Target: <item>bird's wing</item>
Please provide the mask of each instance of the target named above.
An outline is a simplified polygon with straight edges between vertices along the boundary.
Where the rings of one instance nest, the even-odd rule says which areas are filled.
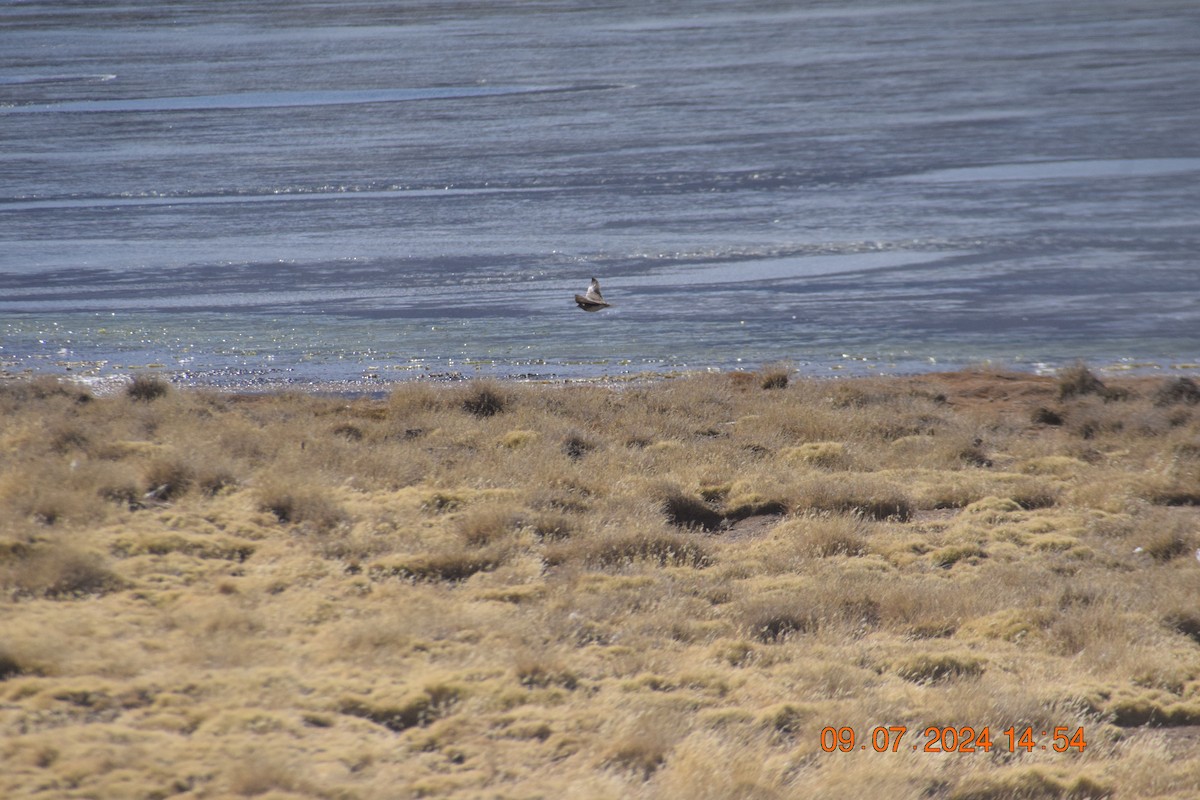
[[[599,282],[593,278],[585,296],[590,300],[600,302],[604,302],[600,291]]]

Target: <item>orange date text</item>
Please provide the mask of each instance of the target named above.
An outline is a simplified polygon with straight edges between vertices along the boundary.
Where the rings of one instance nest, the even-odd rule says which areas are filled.
[[[1075,749],[1082,753],[1087,744],[1083,727],[1057,726],[1045,729],[1011,726],[994,735],[989,725],[978,729],[972,726],[929,726],[905,738],[909,731],[907,726],[894,725],[889,726],[876,726],[859,733],[851,726],[825,726],[820,733],[820,747],[825,752],[850,752],[854,751],[899,752],[903,747],[915,752],[954,752],[958,753],[991,752],[993,748],[1011,753],[1053,750],[1058,753]]]

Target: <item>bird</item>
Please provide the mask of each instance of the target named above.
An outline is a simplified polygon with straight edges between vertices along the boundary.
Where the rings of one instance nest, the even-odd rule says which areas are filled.
[[[602,297],[598,280],[592,276],[589,287],[585,295],[575,294],[574,299],[578,306],[585,311],[594,312],[611,306]]]

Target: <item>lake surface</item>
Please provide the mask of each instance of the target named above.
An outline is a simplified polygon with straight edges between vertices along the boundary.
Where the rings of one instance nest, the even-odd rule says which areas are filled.
[[[1043,371],[1084,359],[1094,367],[1197,372],[1200,362],[1200,9],[1195,2],[1086,2],[583,2],[130,2],[116,4],[0,1],[0,371],[53,372],[98,379],[154,368],[182,382],[229,387],[372,385],[405,378],[487,375],[564,379],[787,363],[806,374],[914,372],[982,363]],[[595,275],[613,308],[587,315],[571,302]]]

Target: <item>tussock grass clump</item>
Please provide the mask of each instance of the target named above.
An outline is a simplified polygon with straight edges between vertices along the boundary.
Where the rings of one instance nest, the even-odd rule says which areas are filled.
[[[536,538],[541,541],[552,541],[566,539],[573,535],[576,529],[575,523],[569,515],[552,511],[536,513],[529,522],[529,528]]]
[[[289,484],[281,482],[271,482],[258,489],[258,504],[260,508],[273,514],[279,522],[286,524],[300,524],[309,526],[320,532],[330,531],[348,522],[349,518],[342,506],[322,487]]]
[[[1155,390],[1153,397],[1154,405],[1160,407],[1179,405],[1195,405],[1200,404],[1200,385],[1190,378],[1186,377],[1177,377],[1166,381]]]
[[[757,516],[778,516],[788,513],[790,507],[787,501],[778,497],[764,495],[755,493],[745,495],[740,494],[730,497],[723,503],[722,512],[725,522],[735,522]]]
[[[101,554],[80,549],[60,539],[56,541],[40,543],[28,551],[23,557],[0,565],[0,584],[18,596],[43,597],[55,599],[101,595],[124,588],[125,582],[109,568],[106,560]]]
[[[1105,384],[1098,378],[1083,363],[1078,363],[1073,366],[1059,371],[1058,399],[1064,399],[1089,395],[1103,395],[1106,390]]]
[[[741,612],[741,628],[750,636],[764,643],[776,643],[796,634],[814,633],[821,625],[822,620],[819,609],[812,603],[798,598],[781,600],[761,600],[750,603]]]
[[[797,488],[796,510],[859,514],[870,519],[906,521],[912,517],[913,507],[908,495],[895,485],[866,475],[859,475],[847,478],[820,477],[803,481]]]
[[[1185,609],[1176,609],[1167,613],[1164,617],[1163,622],[1170,629],[1190,639],[1200,646],[1200,609],[1187,608]]]
[[[965,780],[949,794],[949,800],[1103,800],[1117,796],[1114,788],[1089,776],[1073,776],[1048,772],[1043,768],[1034,767],[1030,768],[1011,768],[996,776],[974,776]]]
[[[963,543],[940,548],[931,554],[930,561],[936,567],[948,569],[961,562],[973,563],[977,564],[980,560],[988,557],[986,550],[976,543]]]
[[[301,779],[296,765],[262,757],[261,755],[251,754],[231,768],[229,775],[229,791],[239,797],[255,797],[268,794],[277,790],[284,793],[310,793],[313,788],[308,782]]]
[[[145,373],[140,373],[133,376],[125,391],[126,395],[133,400],[141,402],[150,402],[166,396],[170,393],[171,388],[169,382],[159,376]]]
[[[715,530],[723,523],[723,516],[698,498],[688,494],[675,485],[663,485],[656,488],[654,492],[660,507],[668,522],[682,528],[698,528],[704,530]]]
[[[468,385],[462,394],[461,407],[467,412],[477,417],[490,417],[505,411],[511,401],[510,393],[497,382],[488,380],[477,380]]]
[[[577,538],[547,548],[544,554],[547,563],[554,566],[571,563],[602,569],[622,568],[641,563],[648,563],[660,566],[676,566],[702,568],[712,565],[712,557],[707,547],[693,537],[683,534],[647,531],[627,531],[606,534],[594,539]]]
[[[790,370],[784,366],[768,366],[762,371],[760,383],[761,388],[765,390],[783,389],[788,386]]]
[[[448,407],[447,394],[442,388],[421,380],[410,380],[402,383],[392,390],[387,401],[387,409],[390,416],[401,418],[416,416]]]
[[[371,566],[370,573],[374,578],[395,577],[408,580],[458,583],[478,573],[495,569],[505,561],[509,554],[506,550],[497,548],[482,549],[456,549],[410,556],[376,564]]]
[[[26,673],[32,671],[24,662],[24,661],[11,651],[2,643],[0,643],[0,682]]]
[[[1127,400],[1130,394],[1127,389],[1109,387],[1095,375],[1082,363],[1078,363],[1059,372],[1058,396],[1060,400],[1084,397],[1090,395],[1096,396],[1106,401]]]
[[[737,631],[766,644],[780,643],[798,635],[814,634],[820,631],[833,630],[851,637],[856,637],[878,627],[882,621],[883,608],[878,599],[864,592],[861,586],[848,584],[833,586],[823,592],[776,593],[743,601],[738,604],[734,612]]]
[[[598,447],[596,442],[584,435],[574,430],[563,439],[563,451],[571,460],[577,460]]]
[[[331,429],[331,433],[335,436],[343,438],[350,442],[360,442],[364,439],[364,434],[361,427],[352,423],[341,423],[336,425]]]
[[[1133,727],[1150,726],[1164,728],[1200,725],[1200,703],[1179,701],[1176,697],[1159,692],[1149,692],[1135,697],[1121,697],[1110,703],[1105,710],[1114,725],[1122,727]]]
[[[524,651],[515,659],[514,672],[519,684],[527,688],[545,688],[553,686],[560,686],[568,690],[575,690],[579,684],[579,676],[572,670],[565,666],[560,659],[546,653],[536,653]]]
[[[484,547],[510,538],[520,530],[526,523],[525,517],[515,509],[507,506],[485,506],[471,509],[456,520],[456,527],[459,535],[464,543],[472,547]]]
[[[462,688],[451,684],[432,684],[419,691],[414,692],[395,702],[376,701],[355,697],[344,698],[338,705],[338,713],[364,718],[395,732],[401,732],[411,728],[428,725],[434,721],[451,713],[464,694]]]
[[[802,463],[828,470],[847,470],[851,468],[853,463],[847,453],[845,445],[840,442],[811,442],[793,447],[785,448],[779,455],[785,461]]]
[[[984,671],[984,662],[977,657],[960,653],[948,653],[932,654],[924,653],[902,659],[894,668],[898,676],[915,683],[935,683],[953,679],[979,677]]]
[[[538,431],[528,430],[512,430],[503,435],[500,440],[500,444],[507,448],[514,449],[528,446],[538,441],[540,437]]]
[[[648,781],[667,761],[674,747],[682,737],[678,719],[671,713],[657,712],[644,715],[635,720],[626,730],[615,736],[607,754],[600,764],[618,771],[629,772],[642,781]]]
[[[1175,523],[1156,528],[1145,532],[1141,538],[1143,551],[1156,560],[1162,562],[1166,562],[1183,555],[1195,553],[1194,545],[1195,538],[1181,521],[1175,521]]]
[[[147,487],[147,496],[155,500],[166,501],[176,499],[187,491],[193,484],[195,474],[191,465],[180,457],[161,457],[153,459],[146,467],[144,482]]]
[[[1031,418],[1034,423],[1039,424],[1056,427],[1061,426],[1065,423],[1065,419],[1061,411],[1043,406],[1039,406],[1032,413]]]
[[[818,558],[826,558],[834,556],[861,556],[867,552],[868,543],[866,522],[861,515],[818,512],[803,515],[783,522],[774,534],[778,537],[795,541],[799,550],[803,553]]]
[[[86,451],[90,443],[90,439],[86,431],[71,423],[60,423],[47,432],[49,448],[56,453],[65,454],[75,451]]]

